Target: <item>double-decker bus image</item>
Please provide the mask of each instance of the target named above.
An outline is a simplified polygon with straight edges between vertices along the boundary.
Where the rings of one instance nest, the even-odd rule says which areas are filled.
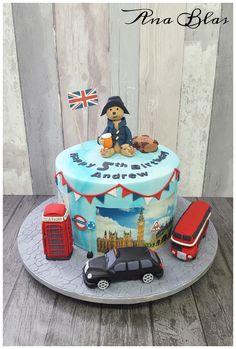
[[[180,259],[185,261],[194,259],[197,255],[201,238],[205,237],[209,223],[209,218],[211,214],[211,206],[207,202],[199,200],[190,204],[190,205],[181,217],[177,223],[172,233],[171,238],[171,251],[173,255]]]
[[[69,213],[64,204],[50,204],[45,207],[42,218],[42,237],[43,243],[44,253],[47,259],[52,260],[63,260],[70,259],[73,249],[72,230],[70,217]]]

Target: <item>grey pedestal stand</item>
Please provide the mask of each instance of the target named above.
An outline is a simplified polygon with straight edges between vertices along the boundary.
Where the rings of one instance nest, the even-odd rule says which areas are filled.
[[[210,222],[206,238],[201,241],[200,248],[197,258],[190,262],[184,262],[175,258],[170,252],[170,242],[168,242],[157,251],[163,262],[164,268],[164,276],[160,279],[155,279],[151,284],[145,284],[140,280],[113,283],[107,290],[91,289],[87,288],[83,282],[82,273],[82,268],[87,260],[86,256],[87,252],[75,247],[72,257],[69,261],[50,261],[45,258],[41,238],[41,216],[45,206],[50,203],[56,202],[57,198],[51,198],[40,205],[30,213],[21,226],[18,237],[18,249],[25,267],[32,276],[41,283],[54,290],[65,295],[78,299],[91,302],[114,304],[130,304],[146,302],[163,298],[176,293],[191,285],[204,275],[210,267],[215,257],[218,243],[217,233],[211,221]],[[175,219],[175,223],[189,205],[189,201],[179,197]]]

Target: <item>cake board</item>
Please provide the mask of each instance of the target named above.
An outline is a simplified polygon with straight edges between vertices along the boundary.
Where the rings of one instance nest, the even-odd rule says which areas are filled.
[[[155,278],[153,282],[149,284],[145,284],[140,280],[111,283],[110,287],[105,290],[87,288],[83,281],[82,268],[87,260],[87,252],[75,246],[72,256],[70,260],[57,261],[47,260],[43,252],[43,247],[41,237],[41,219],[44,208],[48,203],[57,203],[57,198],[53,197],[41,204],[28,215],[21,227],[18,236],[18,250],[26,270],[37,280],[44,285],[53,290],[64,295],[80,300],[97,303],[116,304],[132,304],[148,302],[163,298],[174,294],[190,286],[202,277],[208,270],[213,262],[217,251],[218,243],[217,233],[213,224],[211,221],[205,238],[201,241],[199,251],[196,259],[189,262],[184,262],[179,260],[170,253],[170,240],[158,249],[158,254],[163,261],[164,269],[164,273],[163,277],[159,279]],[[191,202],[179,196],[177,205],[174,223],[175,224]]]

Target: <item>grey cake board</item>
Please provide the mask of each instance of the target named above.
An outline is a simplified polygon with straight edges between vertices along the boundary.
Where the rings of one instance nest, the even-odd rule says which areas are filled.
[[[41,204],[28,215],[21,227],[18,236],[18,249],[24,265],[27,270],[36,280],[55,291],[70,297],[90,302],[113,304],[131,304],[147,302],[163,298],[176,293],[186,288],[194,283],[202,277],[208,270],[213,262],[217,251],[218,241],[217,233],[212,222],[210,222],[206,237],[201,241],[199,251],[196,259],[189,262],[180,261],[170,253],[170,241],[158,249],[158,254],[163,261],[164,269],[164,276],[160,279],[155,279],[151,284],[145,284],[140,280],[111,283],[110,287],[106,290],[92,289],[87,288],[83,281],[82,272],[82,268],[87,260],[86,256],[87,252],[75,246],[71,259],[64,261],[53,261],[45,259],[41,237],[41,219],[44,208],[47,204],[57,202],[57,198],[53,197]],[[178,200],[174,225],[191,202],[179,197]]]

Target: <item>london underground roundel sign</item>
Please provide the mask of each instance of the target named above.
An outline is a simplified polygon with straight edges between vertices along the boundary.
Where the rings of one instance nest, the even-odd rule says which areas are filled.
[[[86,230],[87,228],[87,221],[84,217],[79,215],[75,215],[73,219],[75,226],[80,230]]]

